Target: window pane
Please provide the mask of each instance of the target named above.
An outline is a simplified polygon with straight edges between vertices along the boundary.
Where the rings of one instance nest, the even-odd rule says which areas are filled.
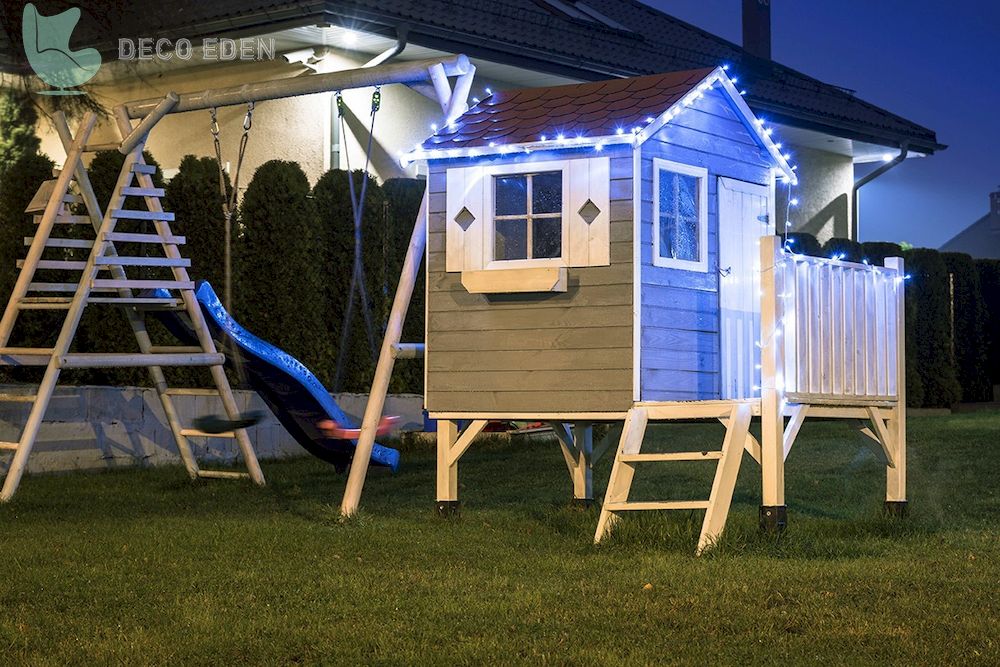
[[[497,215],[525,215],[527,211],[527,176],[522,175],[507,176],[497,177],[495,181],[496,200],[495,205]]]
[[[532,206],[533,214],[556,213],[561,212],[562,200],[562,173],[557,171],[537,174],[532,176],[533,199]]]
[[[524,217],[520,219],[504,219],[495,221],[495,246],[494,259],[499,260],[527,259],[527,221]]]
[[[699,186],[698,177],[661,170],[659,174],[659,183],[658,202],[660,218],[659,238],[660,242],[659,253],[660,257],[696,261],[700,260],[699,205]]]
[[[560,218],[533,219],[532,258],[557,258],[561,256],[562,239],[561,234],[562,223]]]

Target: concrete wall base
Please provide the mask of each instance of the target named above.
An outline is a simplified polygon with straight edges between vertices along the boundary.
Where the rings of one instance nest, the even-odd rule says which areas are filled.
[[[49,408],[28,464],[28,473],[93,470],[162,465],[180,465],[181,461],[155,389],[84,386],[58,388]],[[236,400],[242,412],[260,410],[268,416],[248,431],[259,458],[269,460],[304,455],[305,451],[292,439],[253,391],[235,391]],[[423,427],[423,398],[418,395],[396,395],[387,398],[385,414],[401,416],[402,431],[420,431]],[[210,463],[231,463],[238,460],[238,449],[234,440],[214,438],[191,438],[191,444],[199,461]],[[225,413],[216,397],[176,396],[174,400],[183,424],[188,425],[198,416]],[[31,403],[0,403],[0,440],[16,441],[26,420]],[[342,409],[359,423],[367,400],[367,395],[343,394],[336,397]],[[34,388],[26,385],[0,385],[0,394],[31,393]],[[13,454],[0,453],[0,473],[6,473]]]

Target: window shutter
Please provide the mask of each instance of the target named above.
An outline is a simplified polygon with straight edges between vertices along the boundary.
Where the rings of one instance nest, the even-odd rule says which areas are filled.
[[[610,157],[598,157],[586,159],[569,160],[569,221],[568,225],[569,247],[568,265],[572,267],[583,266],[601,266],[610,264]]]
[[[484,209],[484,167],[468,167],[448,169],[446,173],[446,189],[447,197],[446,216],[446,271],[451,272],[482,269],[484,256],[483,241],[485,235],[486,215]]]

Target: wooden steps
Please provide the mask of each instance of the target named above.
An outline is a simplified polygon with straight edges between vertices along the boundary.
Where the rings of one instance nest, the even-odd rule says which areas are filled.
[[[152,354],[134,353],[71,353],[61,356],[58,363],[61,368],[113,368],[158,366],[162,367],[183,366],[222,366],[225,361],[225,356],[219,353]]]
[[[161,198],[165,196],[165,190],[162,188],[153,187],[149,188],[141,187],[130,187],[132,186],[122,188],[122,194],[127,196],[148,197]]]
[[[190,259],[184,258],[148,257],[120,256],[104,256],[96,258],[95,263],[100,266],[133,266],[156,267],[190,267],[191,263]]]
[[[90,217],[86,215],[59,214],[55,218],[54,223],[58,225],[92,225],[92,221]],[[43,216],[41,215],[33,215],[33,221],[36,225],[41,223]]]
[[[156,167],[153,165],[142,164],[137,162],[132,165],[131,170],[134,173],[151,175],[156,173]]]
[[[607,503],[604,507],[610,512],[633,511],[660,510],[701,510],[708,509],[709,505],[709,501],[694,500],[696,501],[642,501]]]
[[[215,479],[250,479],[249,473],[230,471],[200,470],[196,473],[198,478]]]
[[[15,451],[19,448],[19,442],[14,442],[0,441],[0,450],[4,450]]]
[[[45,244],[45,248],[68,248],[91,249],[94,244],[94,240],[80,239],[56,238],[49,237]],[[30,247],[34,241],[34,237],[24,237],[24,246]]]
[[[139,290],[150,289],[189,290],[194,290],[194,281],[160,280],[124,279],[94,279],[92,286],[93,289],[109,288],[112,289],[135,289]]]
[[[181,434],[187,437],[219,438],[230,439],[236,439],[236,434],[232,431],[228,431],[217,433],[209,433],[193,428],[186,428],[181,430]]]

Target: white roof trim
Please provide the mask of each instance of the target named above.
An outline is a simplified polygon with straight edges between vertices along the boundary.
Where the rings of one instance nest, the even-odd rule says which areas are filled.
[[[793,184],[797,184],[797,177],[788,157],[781,153],[780,148],[771,138],[771,129],[754,115],[731,80],[723,67],[717,67],[688,93],[666,110],[640,128],[634,128],[631,133],[619,128],[618,135],[568,138],[561,135],[542,141],[459,148],[439,148],[424,150],[418,147],[400,156],[400,162],[404,167],[414,162],[427,160],[527,153],[542,150],[555,150],[590,147],[600,150],[606,145],[617,144],[641,145],[708,91],[716,88],[725,91],[745,125],[769,154],[780,172]]]

